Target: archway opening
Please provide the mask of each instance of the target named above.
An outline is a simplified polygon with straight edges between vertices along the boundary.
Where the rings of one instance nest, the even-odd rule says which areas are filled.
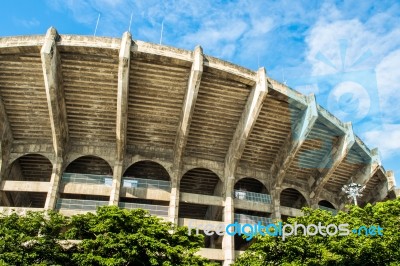
[[[334,215],[338,214],[337,213],[337,211],[333,204],[326,200],[321,200],[320,202],[319,200],[318,207],[320,209],[325,210],[332,213]]]
[[[272,204],[272,199],[268,192],[267,188],[261,182],[254,178],[247,177],[237,181],[234,187],[235,205],[234,218],[235,222],[242,224],[256,224],[260,221],[264,226],[272,222],[271,215],[271,207],[263,204]],[[235,246],[235,250],[244,250],[253,242],[243,239],[240,235],[235,235],[234,238]]]
[[[287,207],[296,209],[300,209],[307,206],[307,201],[303,195],[297,190],[292,188],[287,188],[283,190],[282,191],[280,195],[280,205],[284,207]],[[294,217],[294,215],[289,213],[290,214],[284,214],[282,208],[281,211],[281,219],[286,222],[289,217]]]
[[[57,209],[84,210],[96,210],[97,207],[107,205],[109,204],[109,197],[111,189],[113,174],[111,166],[103,159],[96,156],[89,155],[80,157],[71,162],[66,168],[62,176],[62,182],[60,190],[60,196],[57,202]]]
[[[43,208],[46,200],[47,192],[40,192],[35,189],[41,189],[37,186],[27,186],[25,191],[20,191],[21,187],[19,184],[8,184],[8,181],[21,181],[30,183],[39,182],[49,182],[52,174],[52,164],[50,160],[44,156],[39,154],[27,154],[15,160],[7,170],[5,176],[2,190],[3,195],[1,203],[1,206],[20,207]]]
[[[324,207],[332,209],[336,209],[329,201],[325,200],[321,200],[321,202],[320,200],[318,204],[320,207]]]
[[[130,209],[141,208],[150,212],[150,214],[160,216],[167,217],[168,215],[171,185],[169,173],[167,171],[161,164],[152,161],[147,160],[133,163],[123,174],[121,193],[119,204],[120,207]]]
[[[194,223],[201,222],[197,220],[222,221],[223,207],[219,203],[222,201],[217,198],[213,198],[209,196],[213,196],[220,197],[222,193],[223,185],[219,177],[213,171],[203,168],[194,168],[185,173],[182,177],[180,183],[180,197],[179,210],[178,214],[180,219],[180,226],[187,222],[192,220]],[[210,248],[222,248],[222,236],[219,236],[215,233],[210,236],[206,235],[203,231],[199,231],[205,236],[205,247]],[[211,204],[215,201],[215,205]],[[219,223],[215,223],[216,226]],[[213,224],[213,222],[208,222]]]

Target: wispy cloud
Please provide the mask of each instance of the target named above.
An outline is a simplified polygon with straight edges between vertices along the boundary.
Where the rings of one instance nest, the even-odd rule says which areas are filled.
[[[26,19],[14,18],[14,23],[18,25],[22,26],[26,28],[30,28],[39,26],[40,24],[40,22],[35,18],[30,19]]]
[[[296,87],[304,93],[315,92],[319,102],[342,119],[354,121],[355,131],[372,147],[379,146],[384,156],[400,156],[399,138],[400,134],[400,107],[398,103],[400,99],[400,27],[400,5],[394,1],[377,2],[363,1],[324,2],[278,1],[237,0],[233,1],[207,1],[179,0],[169,1],[147,0],[128,1],[118,0],[55,0],[48,3],[55,9],[69,14],[78,22],[94,30],[98,13],[101,17],[97,34],[118,37],[128,29],[131,12],[133,16],[131,31],[135,39],[158,43],[160,38],[161,23],[164,22],[163,44],[170,45],[191,50],[197,45],[202,45],[206,53],[254,69],[260,66],[265,66],[269,75],[282,80],[300,76],[311,77],[336,76],[333,81],[320,79],[320,83]],[[357,72],[365,71],[363,77],[355,76],[342,80],[338,77],[344,73]],[[367,116],[357,120],[357,114],[362,114],[368,108]]]

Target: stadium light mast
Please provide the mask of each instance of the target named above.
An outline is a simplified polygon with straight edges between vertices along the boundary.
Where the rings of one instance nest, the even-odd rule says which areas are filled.
[[[353,198],[354,203],[357,207],[357,197],[361,197],[362,196],[361,192],[365,189],[365,185],[363,186],[352,181],[351,183],[342,187],[342,191],[348,195],[348,198]]]

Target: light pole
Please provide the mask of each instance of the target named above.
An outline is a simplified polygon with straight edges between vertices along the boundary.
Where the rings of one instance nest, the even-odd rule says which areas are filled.
[[[361,192],[365,189],[365,185],[363,186],[359,184],[353,182],[351,183],[342,187],[342,191],[346,193],[348,195],[348,199],[352,197],[354,201],[354,204],[357,205],[357,197],[361,197],[362,196]]]

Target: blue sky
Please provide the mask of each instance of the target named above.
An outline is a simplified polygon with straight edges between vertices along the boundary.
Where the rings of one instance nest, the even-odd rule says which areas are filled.
[[[98,15],[101,14],[96,36],[121,37],[123,32],[128,30],[130,18],[132,13],[131,31],[133,38],[156,43],[160,42],[161,25],[163,24],[163,44],[191,50],[200,43],[206,53],[254,70],[265,65],[268,75],[306,94],[315,93],[319,103],[345,122],[352,121],[354,130],[370,148],[379,147],[385,169],[394,170],[398,186],[400,186],[400,29],[400,5],[395,1],[262,1],[248,0],[226,1],[186,0],[179,1],[143,0],[135,1],[113,0],[72,0],[24,1],[3,1],[0,13],[1,36],[43,34],[52,25],[62,34],[74,34],[93,35]]]

